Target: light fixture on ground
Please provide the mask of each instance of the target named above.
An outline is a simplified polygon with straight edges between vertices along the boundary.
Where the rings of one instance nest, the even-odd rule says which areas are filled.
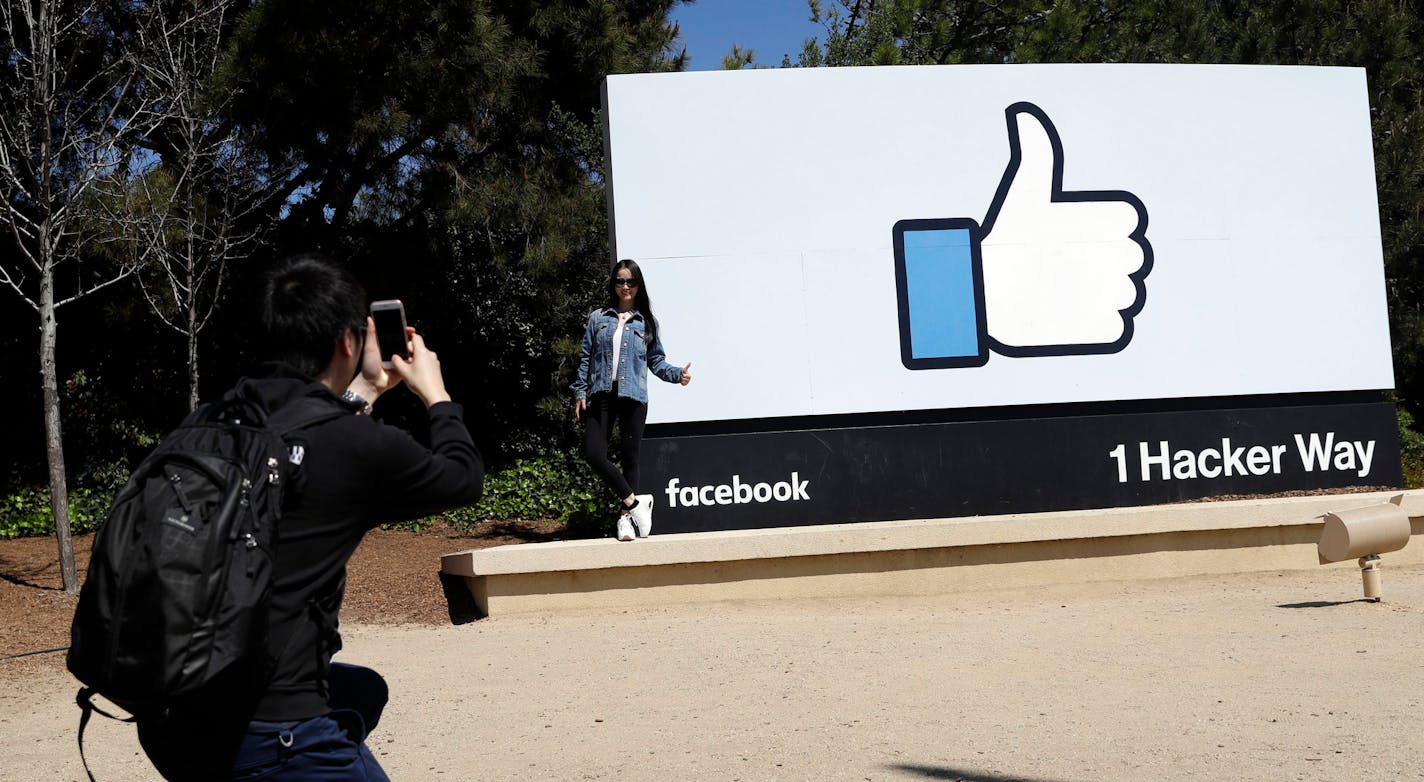
[[[1318,547],[1319,563],[1325,564],[1357,558],[1361,568],[1365,598],[1378,601],[1381,597],[1380,554],[1400,550],[1408,543],[1411,532],[1409,516],[1400,506],[1404,495],[1397,495],[1388,502],[1326,514]]]

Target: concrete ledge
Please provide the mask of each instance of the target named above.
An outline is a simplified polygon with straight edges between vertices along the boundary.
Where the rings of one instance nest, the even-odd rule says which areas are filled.
[[[868,594],[927,594],[978,588],[1318,567],[1315,550],[1324,513],[1382,502],[1401,492],[1416,536],[1424,535],[1424,490],[1416,490],[981,517],[866,523],[658,536],[627,543],[607,539],[512,545],[454,553],[442,557],[442,572],[464,578],[479,609],[484,615],[713,600]],[[1385,556],[1385,565],[1424,563],[1424,543]]]

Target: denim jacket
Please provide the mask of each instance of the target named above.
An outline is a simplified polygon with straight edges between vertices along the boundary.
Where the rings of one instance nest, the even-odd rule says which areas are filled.
[[[665,382],[678,383],[682,378],[682,369],[668,362],[660,338],[647,345],[644,339],[646,321],[636,309],[625,325],[619,355],[619,367],[612,368],[613,341],[618,325],[618,313],[614,308],[608,307],[593,311],[588,317],[576,380],[571,386],[577,399],[585,399],[592,394],[611,391],[615,379],[618,383],[618,395],[646,404],[648,400],[647,389],[647,368]]]

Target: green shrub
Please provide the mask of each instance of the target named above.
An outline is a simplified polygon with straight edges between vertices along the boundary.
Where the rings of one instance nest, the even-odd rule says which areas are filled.
[[[415,532],[419,532],[429,528],[434,524],[438,517],[424,517],[400,522],[393,522],[380,525],[380,528],[384,530],[399,530]]]
[[[471,510],[476,519],[516,519],[555,518],[567,524],[590,514],[596,515],[607,502],[606,492],[583,460],[566,453],[517,461],[509,467],[486,476],[484,495]]]
[[[603,486],[583,460],[567,453],[517,461],[512,466],[486,474],[483,498],[474,506],[450,510],[442,516],[449,525],[466,531],[482,520],[531,519],[558,519],[576,534],[597,535],[605,533],[612,522],[612,502]],[[54,534],[54,526],[48,491],[42,487],[30,487],[0,499],[0,539]],[[76,533],[92,532],[105,518],[117,486],[85,487],[70,491],[71,530]],[[383,529],[423,530],[431,526],[437,517],[428,517],[382,525]],[[118,469],[105,471],[103,483],[121,484],[126,476]]]
[[[503,469],[488,471],[484,477],[484,494],[475,505],[448,510],[439,517],[428,517],[382,525],[383,530],[424,530],[440,517],[451,527],[468,531],[482,521],[502,521],[511,518],[556,518],[573,533],[593,537],[607,533],[612,527],[612,501],[601,482],[584,461],[573,454],[556,453],[518,461]]]
[[[1424,488],[1424,435],[1414,428],[1415,424],[1413,416],[1401,407],[1397,407],[1397,416],[1399,431],[1402,469],[1404,476],[1404,484],[1406,488]]]
[[[602,534],[611,522],[611,499],[601,483],[582,459],[571,454],[561,453],[516,461],[512,466],[486,473],[483,497],[476,505],[451,510],[442,515],[445,522],[458,529],[467,530],[483,520],[530,519],[557,519],[577,534]]]
[[[55,529],[49,491],[42,487],[30,487],[3,498],[0,502],[0,538],[12,538],[53,534]],[[112,490],[81,487],[69,492],[70,525],[72,533],[85,533],[94,531],[107,515],[113,495]]]

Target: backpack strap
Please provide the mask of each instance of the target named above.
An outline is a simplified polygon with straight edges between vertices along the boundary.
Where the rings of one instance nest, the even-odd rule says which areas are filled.
[[[257,426],[265,426],[269,416],[258,404],[237,394],[234,390],[227,393],[220,400],[200,406],[190,415],[186,422],[225,422],[244,423]]]
[[[298,399],[274,411],[267,419],[266,428],[270,435],[280,442],[285,458],[281,459],[281,472],[290,479],[289,483],[299,494],[304,483],[301,474],[300,466],[303,459],[301,451],[306,446],[294,441],[293,435],[301,431],[335,419],[352,415],[351,411],[322,398],[309,396]]]
[[[137,717],[121,718],[108,712],[94,704],[93,697],[96,693],[95,689],[86,687],[79,690],[76,696],[76,703],[81,709],[81,713],[77,736],[78,747],[82,763],[90,782],[96,782],[95,778],[87,763],[83,746],[83,736],[88,723],[94,712],[118,721],[132,723],[137,721]]]
[[[302,398],[283,406],[270,414],[267,419],[266,426],[284,439],[292,433],[332,420],[354,414],[350,411],[321,398],[308,396]]]
[[[243,393],[243,382],[226,392],[218,401],[201,406],[190,415],[189,419],[195,421],[230,421],[237,419],[249,425],[267,428],[283,436],[297,430],[345,415],[349,411],[327,399],[318,396],[303,396],[288,402],[273,410],[267,410],[253,398]]]

